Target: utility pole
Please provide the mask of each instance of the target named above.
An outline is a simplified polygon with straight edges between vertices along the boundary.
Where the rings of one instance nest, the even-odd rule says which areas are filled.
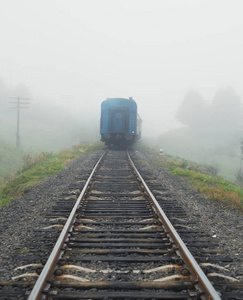
[[[14,99],[17,101],[13,102],[9,102],[9,103],[17,105],[13,107],[10,107],[10,109],[17,109],[17,123],[16,140],[16,147],[19,148],[21,147],[20,136],[19,132],[20,124],[19,126],[20,120],[20,109],[27,108],[29,108],[30,107],[22,106],[23,105],[29,104],[29,102],[24,102],[21,100],[29,100],[29,98],[14,97],[10,97],[10,99]]]

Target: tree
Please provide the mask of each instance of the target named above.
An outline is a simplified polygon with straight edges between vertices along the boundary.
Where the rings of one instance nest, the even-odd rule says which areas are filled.
[[[177,119],[183,124],[188,125],[194,127],[201,127],[203,123],[204,124],[206,119],[207,119],[208,110],[207,105],[201,95],[197,92],[193,90],[190,90],[185,96],[183,101],[178,110],[177,115]]]
[[[240,98],[232,88],[228,87],[228,88],[221,89],[215,94],[210,110],[210,121],[212,128],[216,131],[224,133],[222,134],[234,132],[239,126],[243,115],[242,106]]]
[[[243,138],[241,141],[241,146],[240,147],[242,155],[243,153]]]

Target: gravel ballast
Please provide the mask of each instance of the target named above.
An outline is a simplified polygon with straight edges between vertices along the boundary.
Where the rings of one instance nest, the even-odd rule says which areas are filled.
[[[13,256],[13,249],[23,249],[26,243],[31,242],[34,236],[33,228],[39,228],[43,227],[43,222],[44,216],[57,200],[61,198],[63,193],[68,191],[69,187],[73,182],[75,177],[80,173],[89,175],[101,154],[101,152],[96,152],[85,155],[71,161],[66,167],[66,169],[62,170],[57,174],[47,178],[42,182],[36,185],[28,192],[21,197],[12,201],[7,206],[0,208],[0,261],[0,281],[10,280],[13,275],[13,269],[17,267],[16,262]]]
[[[20,198],[13,201],[8,205],[0,209],[0,272],[0,281],[10,280],[13,275],[13,269],[17,266],[13,256],[13,249],[22,249],[26,243],[32,240],[34,236],[33,227],[37,228],[43,226],[43,217],[50,207],[61,197],[63,192],[68,190],[73,181],[73,178],[80,172],[89,174],[100,156],[101,152],[97,152],[88,154],[73,160],[61,171],[57,174],[46,179],[42,183],[38,184]],[[167,192],[179,202],[182,207],[188,212],[188,218],[194,222],[198,223],[200,227],[209,232],[212,238],[216,240],[224,251],[226,255],[231,257],[234,261],[227,266],[230,270],[230,276],[242,281],[243,275],[243,227],[242,216],[232,209],[218,205],[207,199],[200,194],[191,186],[186,183],[184,179],[170,174],[167,170],[161,167],[155,166],[149,156],[145,155],[140,152],[136,152],[133,156],[141,173],[146,172],[150,172]]]
[[[226,266],[230,271],[230,276],[243,282],[243,215],[239,213],[234,209],[221,204],[217,204],[206,198],[194,188],[186,182],[184,178],[170,174],[165,168],[158,166],[150,155],[139,152],[136,152],[133,156],[135,164],[141,173],[145,172],[150,174],[155,177],[157,182],[161,183],[162,190],[164,190],[174,199],[179,203],[188,214],[188,220],[197,223],[198,227],[209,233],[213,240],[215,240],[223,251],[223,255],[233,258],[233,262],[226,265]]]

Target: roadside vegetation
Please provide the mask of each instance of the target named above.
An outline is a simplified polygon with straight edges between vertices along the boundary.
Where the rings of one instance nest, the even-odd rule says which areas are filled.
[[[17,169],[21,168],[24,162],[23,161],[23,157],[25,154],[24,150],[18,149],[14,146],[0,140],[0,180],[6,175],[13,172]]]
[[[166,168],[171,174],[183,177],[187,183],[191,184],[198,192],[203,193],[205,197],[219,204],[235,208],[241,213],[243,213],[243,187],[242,183],[236,184],[230,182],[226,180],[222,177],[218,175],[218,171],[216,167],[208,165],[204,165],[176,157],[165,155],[160,156],[157,151],[146,146],[142,146],[143,151],[149,154],[150,161],[152,164]]]
[[[65,168],[65,165],[71,160],[75,158],[100,148],[103,146],[99,143],[91,146],[89,145],[76,146],[69,150],[65,150],[55,153],[43,152],[39,154],[34,156],[28,155],[23,155],[23,163],[21,168],[17,171],[4,176],[0,176],[0,207],[8,204],[12,200],[19,197],[26,192],[28,192],[31,187],[38,183],[45,178],[54,174]]]
[[[243,212],[243,184],[236,185],[230,182],[218,175],[218,171],[215,166],[205,165],[176,157],[165,155],[160,156],[158,151],[146,146],[140,144],[139,148],[143,152],[148,153],[150,163],[156,166],[160,166],[165,168],[172,174],[183,177],[187,183],[191,184],[198,191],[204,194],[209,199],[220,204],[236,208],[238,211]],[[44,152],[37,155],[24,155],[22,152],[22,163],[18,170],[4,175],[0,174],[0,207],[6,205],[12,200],[19,197],[24,193],[29,191],[31,187],[38,183],[45,178],[54,174],[65,168],[66,164],[73,159],[97,149],[100,149],[104,146],[98,143],[91,146],[89,145],[76,146],[69,150],[64,150],[56,153]]]
[[[175,156],[179,156],[184,159],[216,167],[223,177],[231,182],[237,183],[240,180],[238,172],[242,172],[242,167],[243,149],[241,149],[243,133],[242,119],[243,109],[241,98],[233,88],[229,87],[225,87],[217,90],[214,96],[210,99],[204,99],[200,92],[193,90],[188,91],[183,98],[177,111],[176,118],[183,126],[163,133],[158,137],[153,139],[152,143],[158,147],[163,147],[168,154]]]

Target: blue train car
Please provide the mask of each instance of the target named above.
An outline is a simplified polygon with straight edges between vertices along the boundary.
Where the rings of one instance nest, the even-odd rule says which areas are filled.
[[[110,147],[123,148],[130,146],[141,137],[141,120],[137,112],[137,105],[135,101],[130,97],[129,99],[123,98],[109,98],[102,102],[101,107],[101,118],[100,127],[101,141],[106,142],[104,143]]]

